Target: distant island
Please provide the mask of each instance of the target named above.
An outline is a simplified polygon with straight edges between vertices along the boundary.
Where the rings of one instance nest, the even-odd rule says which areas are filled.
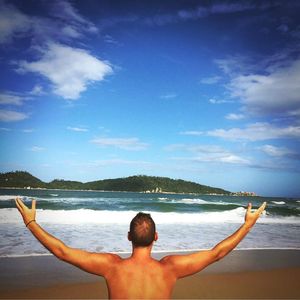
[[[172,179],[165,177],[146,176],[144,175],[132,176],[124,178],[108,179],[93,181],[84,183],[77,181],[73,181],[58,179],[56,179],[48,183],[44,182],[36,177],[25,171],[16,171],[14,172],[0,173],[0,187],[5,188],[19,188],[54,189],[79,190],[115,191],[133,192],[156,193],[190,193],[205,194],[228,195],[233,194],[221,188],[212,187],[192,182],[179,179]]]

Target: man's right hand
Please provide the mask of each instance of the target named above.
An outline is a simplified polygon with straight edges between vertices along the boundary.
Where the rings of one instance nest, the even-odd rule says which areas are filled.
[[[15,201],[17,208],[21,214],[25,225],[29,223],[30,221],[35,220],[36,212],[36,200],[32,200],[32,205],[31,209],[26,206],[21,199],[21,198],[16,197]]]
[[[248,203],[248,205],[245,217],[245,225],[252,227],[256,222],[264,210],[266,206],[266,202],[264,202],[258,209],[252,212],[251,210],[252,208],[252,204],[250,203]]]

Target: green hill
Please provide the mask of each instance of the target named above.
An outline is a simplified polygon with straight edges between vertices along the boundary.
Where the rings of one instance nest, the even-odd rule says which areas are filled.
[[[30,174],[30,173],[22,171],[14,171],[16,172],[0,173],[0,187],[18,187],[22,188],[30,186],[30,187],[35,188],[46,188],[47,184]]]
[[[199,184],[192,182],[181,180],[176,180],[165,177],[156,177],[140,175],[141,176],[132,176],[125,178],[112,179],[102,180],[91,182],[86,183],[85,186],[89,189],[97,190],[120,191],[147,192],[145,191],[154,192],[163,192],[186,193],[201,193],[206,194],[211,193],[224,194],[228,194],[229,192],[222,189],[207,186]]]
[[[47,184],[47,188],[50,189],[85,189],[84,187],[84,183],[82,183],[77,181],[73,181],[65,180],[55,179]]]
[[[107,191],[117,191],[140,192],[162,192],[179,193],[220,194],[231,194],[228,191],[218,188],[203,185],[188,181],[171,179],[166,177],[158,177],[141,175],[139,176],[131,176],[126,178],[108,179],[95,181],[84,183],[76,181],[61,180],[56,179],[48,183],[46,183],[31,175],[29,172],[17,171],[16,172],[0,173],[0,187],[16,187],[23,188],[29,186],[33,188],[64,189],[98,190]]]

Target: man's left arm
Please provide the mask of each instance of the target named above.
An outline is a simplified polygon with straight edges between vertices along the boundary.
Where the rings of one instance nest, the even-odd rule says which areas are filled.
[[[98,275],[105,276],[110,269],[112,265],[120,259],[120,257],[114,254],[106,253],[93,253],[69,247],[60,240],[50,234],[39,225],[35,220],[36,216],[36,200],[33,200],[31,210],[26,206],[21,199],[17,198],[16,203],[17,207],[23,218],[25,224],[31,232],[37,239],[39,242],[59,259],[74,265],[87,272],[92,273]]]
[[[173,255],[167,256],[161,260],[162,263],[171,267],[176,278],[182,278],[191,275],[200,271],[209,265],[221,259],[234,249],[242,240],[249,232],[255,224],[259,217],[262,213],[266,206],[266,202],[264,202],[258,209],[253,212],[251,210],[252,206],[249,202],[245,217],[245,221],[243,225],[235,232],[231,235],[219,243],[214,247],[210,250],[206,250],[187,255]]]

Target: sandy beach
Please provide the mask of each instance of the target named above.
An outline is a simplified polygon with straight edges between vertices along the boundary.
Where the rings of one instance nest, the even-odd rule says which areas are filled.
[[[231,253],[223,260],[218,262],[199,273],[195,275],[178,281],[173,292],[173,298],[178,299],[276,299],[300,299],[299,283],[300,277],[300,250],[260,249],[262,250],[236,250]],[[0,299],[99,299],[107,298],[107,291],[104,278],[86,273],[70,265],[61,262],[51,255],[47,256],[9,257],[0,259],[1,278],[0,293]],[[154,256],[158,259],[168,253],[155,253]]]

